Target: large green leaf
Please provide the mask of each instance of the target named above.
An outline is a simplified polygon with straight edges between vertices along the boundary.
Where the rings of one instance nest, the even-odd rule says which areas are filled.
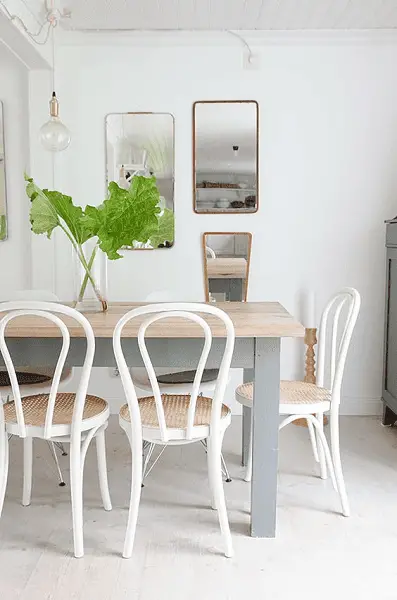
[[[59,221],[57,213],[45,193],[36,185],[32,179],[25,175],[25,180],[27,181],[26,192],[31,201],[30,220],[33,232],[37,234],[46,234],[50,238],[53,229],[59,225]]]
[[[92,236],[83,223],[83,219],[84,213],[82,207],[74,205],[71,197],[56,191],[42,190],[54,208],[58,216],[64,221],[73,237],[78,244],[82,244]]]
[[[169,209],[165,208],[162,215],[158,217],[158,225],[156,230],[152,232],[149,237],[151,245],[156,249],[160,244],[164,244],[166,242],[173,244],[174,238],[174,213]]]
[[[50,238],[53,229],[62,223],[62,226],[67,228],[77,244],[82,244],[92,236],[92,233],[84,226],[83,219],[84,214],[82,208],[73,204],[72,198],[57,191],[43,190],[36,185],[33,180],[25,175],[25,180],[27,181],[26,192],[31,201],[31,205],[30,218],[33,232],[39,234],[46,233]]]
[[[122,257],[118,252],[123,246],[132,246],[134,241],[146,243],[149,238],[150,234],[158,228],[157,216],[160,211],[159,204],[160,198],[155,177],[134,176],[131,185],[128,190],[119,187],[114,181],[109,184],[109,196],[99,208],[90,207],[89,213],[83,220],[86,228],[96,231],[100,244],[101,250],[106,253],[109,259],[114,260]]]

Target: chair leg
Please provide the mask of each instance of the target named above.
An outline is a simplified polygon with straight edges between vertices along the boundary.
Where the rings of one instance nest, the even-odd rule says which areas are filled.
[[[132,455],[132,467],[131,490],[129,512],[128,521],[124,545],[123,554],[123,558],[130,558],[132,554],[136,529],[141,492],[142,478],[142,441],[136,438],[135,440],[131,430],[127,434],[130,444]]]
[[[343,515],[347,517],[350,516],[350,509],[343,474],[340,455],[339,426],[339,415],[337,414],[331,414],[331,450],[337,485],[341,501]]]
[[[74,554],[76,558],[81,558],[84,554],[83,531],[83,492],[82,488],[83,480],[80,440],[72,440],[70,446],[70,480],[71,494],[72,514],[73,528],[74,550]]]
[[[4,434],[4,445],[3,467],[0,471],[0,517],[1,517],[4,504],[5,495],[7,482],[9,461],[9,443],[8,436]]]
[[[307,424],[311,443],[313,452],[314,458],[317,463],[319,463],[319,457],[316,439],[314,426],[310,420],[307,420]]]
[[[223,454],[221,451],[221,458],[222,472],[225,476],[225,482],[228,483],[232,482],[232,480]]]
[[[205,442],[205,447],[207,458],[208,479],[210,492],[210,505],[213,510],[217,510],[215,495],[214,481],[213,464],[209,450],[209,437]]]
[[[328,467],[334,489],[337,490],[337,486],[334,467],[333,466],[331,455],[326,437],[325,436],[322,423],[315,417],[311,415],[310,419],[314,426],[316,430],[318,442],[319,450],[321,449],[323,451],[326,464]],[[323,419],[323,415],[321,413],[321,419]]]
[[[252,433],[253,435],[252,418],[251,420],[251,425],[249,433],[249,437],[248,456],[247,461],[246,472],[244,478],[245,482],[250,482],[252,478],[252,456],[253,452],[252,447],[253,439],[252,441],[253,436]],[[252,416],[252,412],[251,410],[251,414]]]
[[[210,436],[207,441],[209,461],[209,476],[212,482],[215,504],[218,512],[218,516],[222,535],[224,539],[225,549],[225,557],[233,557],[233,549],[226,507],[223,485],[221,466],[221,448],[223,435],[218,434],[218,440],[214,436]]]
[[[99,483],[103,506],[106,511],[112,510],[112,506],[111,501],[108,484],[106,452],[105,435],[105,431],[101,431],[95,438],[96,443],[97,459]]]
[[[23,488],[22,505],[26,506],[30,505],[31,501],[32,479],[33,455],[33,437],[27,437],[23,439]]]
[[[51,441],[47,441],[48,445],[53,456],[57,471],[59,480],[59,485],[60,487],[64,487],[66,485],[64,481],[57,454],[56,453],[55,447],[55,443]]]
[[[318,448],[318,452],[320,467],[320,478],[326,481],[327,477],[327,470],[326,461],[324,453],[323,445],[319,443],[319,431],[324,432],[324,418],[323,413],[316,414],[316,418],[318,422],[318,426],[320,426],[316,429],[317,435]]]

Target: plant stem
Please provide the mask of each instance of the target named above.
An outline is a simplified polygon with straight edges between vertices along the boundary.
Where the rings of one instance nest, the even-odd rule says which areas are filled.
[[[98,248],[98,245],[95,246],[90,258],[88,264],[85,258],[83,250],[82,245],[77,243],[70,232],[60,223],[60,226],[69,239],[85,271],[85,275],[79,292],[78,301],[82,301],[86,287],[89,281],[91,282],[94,292],[102,306],[102,310],[105,312],[108,308],[106,300],[103,298],[98,290],[94,279],[92,275],[91,270]]]
[[[81,263],[85,271],[85,275],[79,292],[78,301],[82,301],[85,293],[88,282],[89,281],[91,282],[94,292],[97,298],[101,304],[104,312],[107,310],[107,303],[100,293],[98,289],[95,281],[92,275],[91,269],[98,249],[98,245],[95,246],[87,264],[82,246],[80,244],[78,247],[79,249],[78,256]]]
[[[84,295],[89,279],[89,274],[87,273],[91,273],[91,269],[97,252],[98,246],[95,246],[93,250],[90,258],[87,264],[88,272],[86,271],[80,290],[78,298],[79,302],[83,299]],[[81,254],[83,254],[83,250],[81,246],[79,247]]]

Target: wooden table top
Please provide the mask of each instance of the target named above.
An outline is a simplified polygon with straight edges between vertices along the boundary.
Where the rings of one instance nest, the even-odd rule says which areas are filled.
[[[220,302],[215,305],[228,313],[234,324],[236,337],[246,338],[261,337],[304,337],[304,327],[287,312],[282,305],[277,302]],[[14,320],[7,328],[6,337],[27,338],[50,338],[59,337],[59,329],[52,323],[37,316],[25,316]],[[134,308],[141,306],[145,303],[111,303],[106,313],[85,313],[92,326],[96,337],[101,338],[111,338],[116,324],[123,314]],[[158,338],[162,337],[171,338],[202,338],[202,330],[197,324],[178,318],[170,319],[153,323],[147,330],[147,337]],[[210,325],[214,337],[225,337],[225,332],[222,322],[210,315],[203,315]],[[138,329],[143,317],[132,319],[125,327],[123,337],[137,338]],[[83,331],[79,325],[69,318],[65,318],[71,337],[83,337]]]
[[[225,279],[242,279],[247,277],[247,260],[242,257],[231,257],[229,258],[207,258],[207,274],[208,278]]]

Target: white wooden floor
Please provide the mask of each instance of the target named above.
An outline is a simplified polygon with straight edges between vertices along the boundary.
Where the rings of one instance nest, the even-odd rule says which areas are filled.
[[[129,486],[130,457],[126,440],[113,417],[108,433],[109,476],[114,510],[109,513],[101,510],[93,447],[87,459],[85,483],[85,558],[74,559],[71,553],[72,543],[69,489],[57,487],[49,452],[44,442],[37,442],[32,506],[21,507],[21,442],[13,439],[11,447],[12,459],[6,503],[0,525],[0,600],[180,600],[294,599],[396,599],[397,592],[397,430],[383,429],[376,418],[342,418],[343,459],[353,516],[347,519],[338,514],[339,503],[330,483],[317,479],[306,430],[292,425],[281,433],[278,514],[278,535],[276,540],[257,540],[249,537],[249,485],[243,482],[239,456],[241,420],[237,416],[226,435],[225,453],[234,481],[225,485],[235,549],[234,559],[225,559],[222,554],[216,513],[209,509],[204,452],[198,444],[183,449],[169,448],[148,479],[143,492],[135,549],[133,559],[125,560],[120,557],[126,523]],[[67,458],[63,458],[67,478]]]

